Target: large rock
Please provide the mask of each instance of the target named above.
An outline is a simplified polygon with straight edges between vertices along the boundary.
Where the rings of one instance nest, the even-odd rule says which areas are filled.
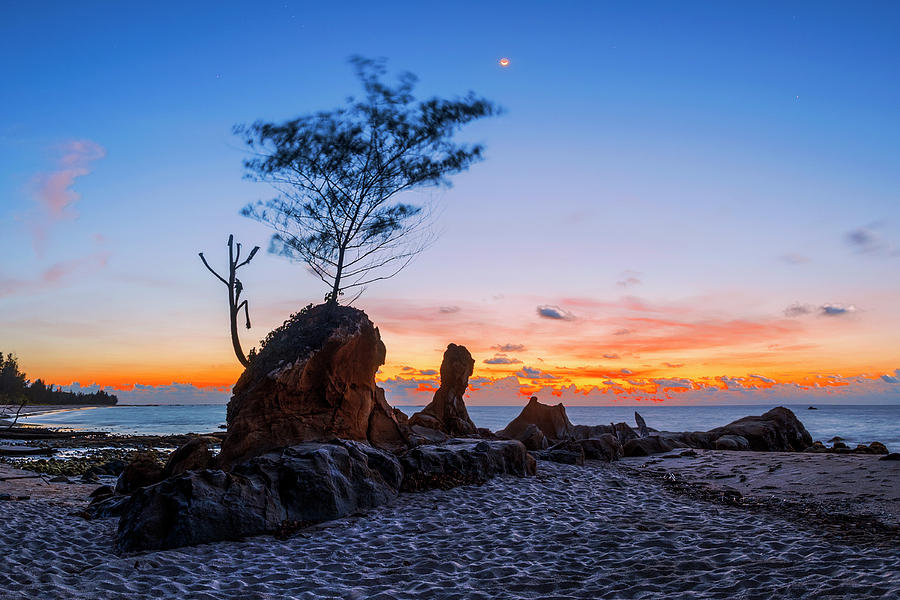
[[[227,411],[227,435],[222,444],[219,465],[225,469],[271,450],[308,441],[326,441],[333,438],[367,441],[378,447],[395,451],[405,449],[407,442],[394,410],[385,401],[383,390],[376,385],[374,375],[385,359],[385,349],[378,330],[362,311],[350,307],[324,304],[298,313],[269,335],[263,348],[252,360],[234,387]]]
[[[527,452],[523,444],[514,440],[495,440],[453,439],[442,445],[423,445],[413,448],[400,458],[404,473],[402,491],[419,491],[436,488],[447,489],[460,485],[480,484],[497,475],[509,474],[521,477],[535,474],[536,468],[534,460]]]
[[[432,400],[423,410],[414,414],[409,420],[409,426],[420,426],[440,431],[450,436],[478,436],[477,429],[468,414],[463,398],[468,386],[468,381],[473,372],[475,361],[465,347],[450,343],[445,351],[440,369],[441,383]]]
[[[591,438],[578,441],[584,451],[585,459],[594,460],[603,460],[609,462],[616,461],[624,456],[624,452],[623,447],[616,436],[611,434],[603,434],[595,438]]]
[[[624,456],[629,457],[638,457],[661,453],[670,451],[677,447],[686,447],[686,445],[664,436],[656,435],[651,435],[646,437],[631,439],[628,440],[622,445]]]
[[[585,455],[584,450],[579,441],[570,440],[560,442],[544,450],[540,450],[532,452],[536,459],[549,461],[563,464],[580,465],[584,465]]]
[[[498,432],[499,436],[509,439],[519,439],[530,425],[535,425],[547,438],[557,441],[572,439],[574,429],[566,414],[565,407],[560,403],[552,406],[540,403],[536,397],[532,396],[520,414],[502,430]]]
[[[747,441],[751,450],[762,451],[802,451],[812,445],[812,438],[801,422],[797,418],[791,410],[783,407],[777,407],[759,416],[750,416],[742,418],[727,425],[708,431],[717,439],[726,435],[742,437]]]
[[[164,477],[170,477],[191,470],[203,470],[213,466],[214,458],[209,445],[218,441],[214,438],[204,437],[199,437],[190,440],[170,454],[164,468]]]
[[[188,471],[134,493],[120,518],[116,543],[118,551],[124,552],[165,549],[260,534],[342,517],[389,502],[397,495],[402,479],[401,465],[393,455],[359,442],[337,440],[329,444],[305,443],[259,456],[226,472],[219,470]]]
[[[121,494],[130,494],[141,488],[158,483],[165,478],[163,465],[159,462],[154,454],[150,452],[141,452],[136,455],[120,474],[114,492]]]

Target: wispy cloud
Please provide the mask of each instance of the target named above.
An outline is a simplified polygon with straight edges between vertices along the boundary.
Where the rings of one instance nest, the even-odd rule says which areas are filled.
[[[494,357],[487,359],[483,361],[485,364],[498,365],[521,364],[521,360],[512,357],[500,356],[494,356]]]
[[[543,305],[537,307],[537,313],[540,317],[548,319],[572,321],[576,318],[572,313],[557,306],[553,305]]]
[[[802,254],[796,253],[787,253],[779,257],[782,261],[788,264],[794,265],[798,265],[808,263],[812,260],[807,256]]]
[[[521,370],[516,373],[517,376],[522,378],[536,380],[551,380],[558,379],[558,376],[552,374],[544,371],[526,366]]]
[[[784,310],[785,316],[792,318],[800,317],[811,314],[817,314],[821,316],[832,317],[837,317],[849,315],[858,311],[857,307],[851,304],[827,303],[817,307],[813,305],[796,302]]]
[[[502,353],[511,352],[521,352],[526,350],[525,345],[521,344],[500,344],[491,347],[491,349],[495,350]]]
[[[456,313],[460,311],[460,307],[456,306],[442,306],[438,309],[441,314],[451,314]]]
[[[896,256],[898,254],[893,245],[889,242],[876,230],[878,223],[864,227],[860,227],[845,234],[845,242],[853,248],[856,252],[860,254]]]
[[[38,210],[30,219],[35,251],[39,256],[43,256],[44,246],[51,226],[57,222],[77,218],[74,206],[81,196],[72,188],[77,178],[90,173],[89,165],[107,154],[102,146],[90,140],[74,140],[61,146],[62,155],[55,171],[37,174],[34,179],[36,191],[34,197]]]
[[[766,383],[774,384],[776,380],[757,374],[749,374],[749,377],[752,378],[757,379]]]
[[[59,262],[48,267],[36,279],[22,279],[10,278],[0,279],[0,297],[5,297],[35,293],[62,286],[76,275],[81,275],[87,272],[104,267],[107,263],[109,256],[109,252],[98,252],[91,255],[74,260]]]
[[[640,279],[641,273],[636,271],[626,270],[620,275],[620,279],[616,282],[617,286],[625,288],[636,286],[642,283],[642,280]]]

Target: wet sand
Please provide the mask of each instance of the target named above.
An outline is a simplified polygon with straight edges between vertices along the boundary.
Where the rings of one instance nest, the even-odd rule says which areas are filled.
[[[91,487],[51,484],[65,490],[54,497],[35,492],[31,500],[0,503],[6,521],[0,532],[0,587],[8,598],[162,598],[166,599],[273,598],[735,598],[900,598],[900,540],[889,531],[863,537],[821,527],[787,513],[705,500],[675,492],[653,476],[636,472],[661,467],[713,479],[736,466],[760,477],[750,485],[765,493],[797,494],[796,485],[816,485],[819,479],[800,484],[794,477],[811,477],[825,464],[846,467],[846,476],[856,471],[834,457],[778,454],[717,453],[692,459],[629,459],[618,464],[591,463],[583,467],[540,462],[537,478],[499,477],[483,485],[402,495],[392,504],[356,517],[319,525],[285,540],[264,537],[121,557],[111,551],[117,520],[86,521],[70,514]],[[890,465],[892,492],[896,493],[898,470]],[[783,463],[763,484],[772,460]],[[822,494],[827,488],[799,492]]]

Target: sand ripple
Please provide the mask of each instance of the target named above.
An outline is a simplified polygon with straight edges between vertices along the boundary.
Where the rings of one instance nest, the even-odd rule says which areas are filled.
[[[721,598],[725,599],[834,598],[900,598],[900,547],[858,546],[775,516],[672,496],[657,485],[628,476],[613,465],[569,466],[541,462],[537,478],[500,477],[482,486],[404,495],[393,505],[373,510],[367,515],[323,525],[282,542],[268,537],[123,557],[111,554],[116,520],[88,522],[66,514],[72,508],[47,499],[16,503],[0,533],[0,598],[133,598],[192,599],[358,598],[362,599],[449,598]]]

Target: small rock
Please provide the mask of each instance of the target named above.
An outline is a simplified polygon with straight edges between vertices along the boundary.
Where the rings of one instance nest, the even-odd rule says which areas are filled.
[[[69,483],[69,481],[68,477],[60,475],[52,478],[49,481],[52,483]]]
[[[888,454],[889,452],[887,447],[881,442],[875,441],[870,444],[869,447],[870,451],[875,454]]]
[[[890,453],[880,458],[879,460],[886,461],[900,461],[900,453]]]

